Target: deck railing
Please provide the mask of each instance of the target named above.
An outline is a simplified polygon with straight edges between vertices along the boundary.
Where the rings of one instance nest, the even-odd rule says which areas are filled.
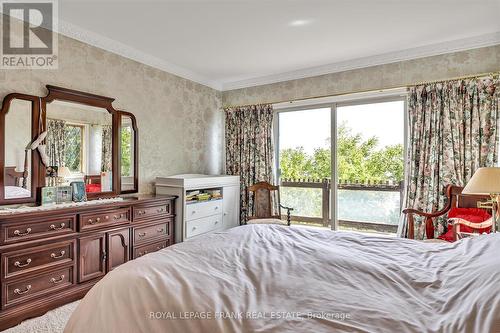
[[[331,222],[330,217],[330,211],[331,179],[325,179],[319,180],[317,179],[281,179],[281,187],[321,189],[321,217],[291,215],[292,221],[299,221],[309,223],[321,224],[326,227],[329,227]],[[395,182],[364,182],[357,180],[339,180],[338,186],[338,190],[362,191],[375,191],[400,192],[400,210],[403,200],[403,182],[393,183]],[[379,222],[369,222],[359,221],[339,220],[340,227],[355,229],[367,229],[382,232],[389,232],[394,233],[397,229],[396,225]]]

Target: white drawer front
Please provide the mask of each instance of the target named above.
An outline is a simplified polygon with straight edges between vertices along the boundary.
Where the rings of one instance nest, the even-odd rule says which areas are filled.
[[[195,236],[220,229],[223,227],[222,220],[222,214],[217,214],[219,215],[215,215],[199,219],[194,220],[186,221],[186,238],[194,237]]]
[[[216,201],[212,201],[196,203],[186,205],[186,215],[185,219],[186,221],[198,219],[222,213],[222,200],[218,200]]]

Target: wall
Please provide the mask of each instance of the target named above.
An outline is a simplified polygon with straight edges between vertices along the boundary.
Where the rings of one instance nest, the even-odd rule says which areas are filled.
[[[445,79],[449,78],[495,71],[500,71],[500,45],[477,49],[394,63],[301,79],[222,92],[222,99],[223,105],[241,105],[261,103],[272,103],[310,97],[348,93],[387,88],[402,87],[419,82]]]
[[[0,70],[0,99],[9,93],[16,92],[45,96],[47,92],[44,85],[49,84],[115,98],[113,105],[116,109],[130,111],[136,116],[139,129],[139,140],[140,192],[144,193],[153,191],[152,183],[156,176],[166,176],[178,173],[220,173],[222,169],[222,142],[223,114],[220,110],[220,93],[210,88],[142,64],[64,36],[59,36],[59,70]]]

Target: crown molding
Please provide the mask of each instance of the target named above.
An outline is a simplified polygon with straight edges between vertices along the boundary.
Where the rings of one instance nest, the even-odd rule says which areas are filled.
[[[500,45],[500,31],[483,35],[413,48],[345,61],[291,71],[256,77],[249,76],[224,80],[214,80],[181,66],[176,65],[120,42],[82,28],[66,21],[59,19],[56,32],[66,36],[144,64],[183,78],[209,87],[219,91],[226,91],[287,81],[346,71],[391,63],[474,49],[496,45]]]
[[[63,20],[59,19],[58,33],[85,43],[105,50],[158,69],[169,73],[195,82],[209,87],[216,90],[221,91],[222,87],[220,83],[181,66],[176,65],[151,55],[125,44],[85,29]]]
[[[496,32],[478,36],[419,47],[393,52],[324,65],[297,70],[258,77],[252,77],[231,81],[227,80],[219,83],[224,91],[232,90],[299,79],[363,68],[374,66],[444,54],[497,45],[500,45],[500,32]]]

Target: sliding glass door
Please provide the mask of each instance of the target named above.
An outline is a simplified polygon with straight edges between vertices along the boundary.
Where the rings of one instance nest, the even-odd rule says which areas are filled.
[[[276,134],[278,175],[281,185],[281,200],[283,204],[294,208],[293,217],[294,223],[311,225],[343,230],[392,233],[396,232],[400,212],[404,173],[405,121],[405,103],[403,99],[396,99],[390,98],[348,103],[333,103],[319,107],[285,109],[277,113]]]
[[[294,208],[293,214],[295,222],[321,226],[329,226],[330,221],[329,208],[329,193],[325,194],[325,188],[328,193],[331,174],[331,107],[326,108],[296,109],[278,113],[278,156],[279,174],[281,181],[281,200],[283,204]]]
[[[336,145],[336,156],[334,160],[336,167],[337,190],[334,194],[334,204],[338,228],[342,230],[395,233],[397,229],[401,207],[404,173],[405,121],[405,102],[401,100],[386,100],[361,104],[353,103],[336,105]]]

